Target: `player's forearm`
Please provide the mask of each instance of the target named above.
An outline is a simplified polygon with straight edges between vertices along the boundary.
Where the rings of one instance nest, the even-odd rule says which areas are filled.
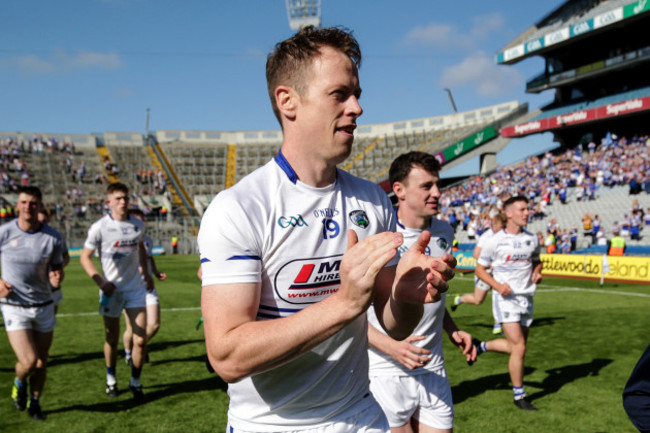
[[[372,325],[370,323],[368,326],[368,341],[370,346],[382,352],[392,356],[392,344],[396,341],[389,336],[381,332]]]
[[[487,272],[487,268],[485,266],[477,264],[475,271],[476,276],[480,279],[486,283],[491,287],[495,288],[496,287],[500,284],[494,279],[492,275],[491,275]]]
[[[99,287],[104,281],[103,277],[99,273],[91,258],[87,255],[82,253],[80,257],[80,263],[85,272],[93,279]]]
[[[406,303],[396,300],[391,296],[384,308],[383,312],[379,313],[383,318],[383,327],[389,336],[396,340],[402,340],[411,335],[413,331],[420,321],[424,310],[422,304],[418,304]]]
[[[459,331],[458,327],[457,326],[451,316],[448,312],[446,308],[445,307],[445,312],[443,318],[443,328],[447,333],[447,334],[451,337],[453,333]]]
[[[210,313],[209,296],[204,291],[202,299],[206,344],[211,364],[222,379],[229,383],[239,381],[246,377],[267,371],[287,363],[310,350],[347,326],[355,318],[346,312],[346,306],[340,303],[335,294],[288,317],[262,321],[247,321],[224,333],[212,332],[212,321],[216,320],[215,315]]]
[[[160,273],[159,270],[158,270],[154,260],[153,257],[149,257],[149,263],[150,269],[153,275],[157,277],[161,274]]]
[[[142,270],[142,274],[146,276],[149,275],[149,269],[150,271],[149,264],[149,259],[146,253],[146,250],[143,243],[141,242],[138,247],[139,253],[139,263]]]

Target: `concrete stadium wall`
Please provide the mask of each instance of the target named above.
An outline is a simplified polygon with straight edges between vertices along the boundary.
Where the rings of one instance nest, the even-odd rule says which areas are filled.
[[[484,124],[494,122],[508,115],[520,105],[517,100],[504,103],[480,108],[473,110],[440,116],[421,118],[403,121],[358,126],[355,135],[360,138],[399,134],[406,134],[437,130],[449,130],[467,126]],[[173,130],[157,130],[155,134],[157,141],[161,143],[178,141],[186,143],[209,144],[233,144],[237,145],[256,144],[276,144],[282,141],[282,130],[238,131],[233,132],[223,131],[195,131]]]
[[[35,137],[41,137],[44,139],[55,139],[60,143],[66,142],[73,143],[78,148],[96,148],[97,139],[94,135],[88,134],[68,134],[54,133],[30,132],[0,131],[0,140],[3,140],[11,138],[15,138],[18,142],[23,141],[30,141]]]

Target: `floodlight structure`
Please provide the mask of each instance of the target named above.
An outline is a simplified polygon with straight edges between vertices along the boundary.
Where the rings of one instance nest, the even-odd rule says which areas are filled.
[[[298,30],[304,27],[311,25],[319,27],[321,23],[321,0],[285,0],[290,28],[293,30]]]

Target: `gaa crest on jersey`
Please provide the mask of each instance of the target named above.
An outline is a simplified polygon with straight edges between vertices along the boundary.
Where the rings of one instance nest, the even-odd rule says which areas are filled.
[[[364,229],[368,227],[369,225],[369,220],[365,211],[361,210],[357,210],[350,212],[349,217],[352,222],[353,223],[359,227]]]
[[[299,259],[288,262],[278,270],[274,282],[274,290],[281,299],[289,303],[298,304],[309,304],[317,302],[338,291],[340,284],[340,275],[339,271],[342,255],[319,258]]]
[[[19,246],[19,243],[17,239],[12,239],[11,241],[10,239],[9,245],[11,248],[15,248]]]
[[[305,222],[302,215],[298,214],[297,216],[281,216],[278,220],[278,224],[281,228],[298,227],[308,226],[307,222]]]

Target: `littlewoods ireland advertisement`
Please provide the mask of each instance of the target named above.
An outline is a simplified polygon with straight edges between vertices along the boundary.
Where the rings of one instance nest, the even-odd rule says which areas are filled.
[[[543,263],[542,275],[550,276],[595,279],[600,279],[603,267],[603,256],[593,255],[572,255],[550,254],[542,254],[541,259]],[[650,283],[650,257],[620,257],[606,256],[607,263],[609,267],[609,271],[604,274],[605,280],[627,281],[641,283]]]
[[[542,275],[552,277],[561,277],[599,280],[602,274],[603,264],[603,255],[573,255],[551,254],[540,254],[543,265]],[[605,281],[621,281],[650,284],[650,257],[620,257],[606,256],[609,271],[604,274]],[[473,257],[471,251],[461,251],[454,253],[458,263],[456,268],[460,271],[474,271],[477,262]]]

